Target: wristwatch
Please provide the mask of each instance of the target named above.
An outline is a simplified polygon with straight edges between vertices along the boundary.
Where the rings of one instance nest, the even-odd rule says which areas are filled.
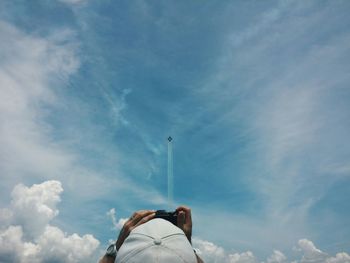
[[[108,246],[110,247],[108,247],[106,252],[106,256],[112,257],[116,257],[117,252],[116,245],[115,243],[112,244]]]

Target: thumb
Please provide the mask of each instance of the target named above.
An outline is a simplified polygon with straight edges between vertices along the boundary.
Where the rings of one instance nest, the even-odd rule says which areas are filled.
[[[185,218],[185,213],[183,211],[179,211],[177,219],[177,226],[183,230],[184,230]]]

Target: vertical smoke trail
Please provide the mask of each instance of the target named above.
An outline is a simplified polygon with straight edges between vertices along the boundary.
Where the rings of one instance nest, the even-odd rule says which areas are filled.
[[[172,143],[172,139],[169,135],[168,142],[168,201],[169,211],[172,211],[173,207],[173,160]]]

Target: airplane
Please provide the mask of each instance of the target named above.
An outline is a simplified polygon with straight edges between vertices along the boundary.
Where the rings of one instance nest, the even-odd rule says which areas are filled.
[[[170,135],[168,138],[169,143],[170,142],[172,141],[172,137]]]

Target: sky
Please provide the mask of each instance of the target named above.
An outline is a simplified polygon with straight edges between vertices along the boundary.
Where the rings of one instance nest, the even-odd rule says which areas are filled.
[[[167,208],[167,136],[173,137],[174,204],[191,206],[193,217],[193,245],[206,262],[250,263],[315,262],[341,263],[350,262],[350,82],[350,2],[345,0],[327,1],[230,1],[62,0],[1,1],[0,8],[0,262],[95,262],[103,253],[111,240],[115,240],[123,223],[135,210]]]

